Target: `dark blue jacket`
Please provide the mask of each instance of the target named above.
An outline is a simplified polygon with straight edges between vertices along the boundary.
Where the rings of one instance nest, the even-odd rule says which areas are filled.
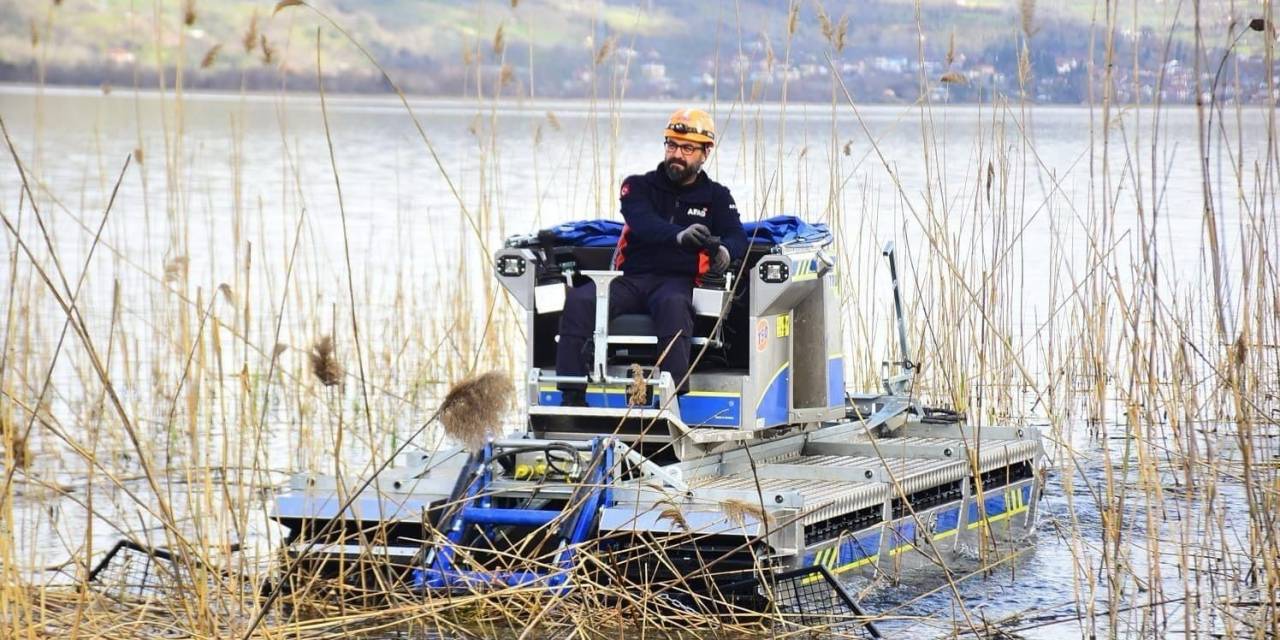
[[[709,271],[712,257],[704,250],[693,250],[681,247],[675,237],[689,225],[700,223],[708,227],[728,250],[732,259],[739,259],[746,253],[747,241],[735,202],[727,188],[713,181],[701,170],[692,185],[682,186],[672,182],[666,175],[664,164],[659,164],[657,169],[642,175],[632,175],[624,180],[620,192],[621,210],[625,223],[615,256],[615,267],[629,274],[683,275],[698,278]]]

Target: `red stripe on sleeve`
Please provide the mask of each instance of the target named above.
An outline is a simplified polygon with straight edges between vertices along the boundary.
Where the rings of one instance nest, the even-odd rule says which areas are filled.
[[[624,251],[628,243],[629,226],[624,224],[624,226],[614,253],[613,270],[620,270],[626,257]]]

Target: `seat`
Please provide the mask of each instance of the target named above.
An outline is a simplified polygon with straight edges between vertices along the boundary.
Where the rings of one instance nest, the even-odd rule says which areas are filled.
[[[651,316],[647,314],[622,314],[612,319],[609,324],[609,344],[657,344],[656,326]]]
[[[621,314],[610,321],[608,331],[608,344],[613,345],[658,345],[656,326],[651,316],[647,314]],[[716,330],[711,336],[705,337],[695,336],[691,337],[691,345],[698,346],[708,344],[715,349],[723,346],[720,337],[720,331]]]
[[[621,271],[582,270],[579,274],[594,281],[596,298],[595,319],[596,331],[593,336],[593,352],[590,370],[597,373],[586,377],[587,381],[619,383],[628,382],[628,378],[612,378],[605,373],[607,361],[614,356],[626,359],[640,359],[652,361],[656,355],[659,339],[653,319],[647,314],[623,314],[606,321],[611,281],[615,278],[623,275]],[[694,287],[691,301],[695,316],[717,318],[726,307],[726,297],[731,290],[726,279],[718,290],[702,287]],[[722,322],[712,322],[708,336],[690,335],[690,345],[724,349]],[[576,382],[576,380],[559,380],[556,382]]]

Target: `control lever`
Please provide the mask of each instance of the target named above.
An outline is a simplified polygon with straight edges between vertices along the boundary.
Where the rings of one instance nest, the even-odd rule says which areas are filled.
[[[703,275],[702,282],[704,287],[720,289],[726,288],[726,272],[728,268],[725,271],[719,272],[713,270]],[[704,244],[703,247],[712,258],[719,250],[721,246],[720,237],[712,235]]]
[[[895,245],[894,241],[889,241],[882,250],[882,254],[888,261],[892,283],[899,343],[902,360],[896,363],[901,369],[901,373],[884,381],[886,389],[891,395],[906,395],[910,393],[911,385],[917,365],[911,359],[907,336],[906,326],[897,270]]]

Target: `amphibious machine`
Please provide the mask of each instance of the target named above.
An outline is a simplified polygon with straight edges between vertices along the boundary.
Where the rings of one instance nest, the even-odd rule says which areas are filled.
[[[886,363],[883,388],[871,393],[846,392],[840,330],[843,301],[838,294],[831,235],[824,226],[780,216],[747,226],[751,250],[724,278],[704,280],[693,295],[696,313],[690,393],[678,397],[648,315],[607,316],[612,253],[622,226],[609,220],[575,223],[509,239],[493,258],[496,276],[522,310],[528,371],[520,386],[527,409],[527,427],[473,451],[454,448],[412,452],[355,496],[347,496],[333,477],[298,475],[275,504],[273,517],[289,529],[288,552],[319,567],[379,561],[411,587],[436,591],[537,585],[558,592],[574,588],[574,568],[583,552],[602,557],[618,578],[645,580],[700,576],[715,590],[765,572],[777,574],[817,568],[827,577],[852,571],[889,576],[912,564],[944,562],[961,547],[1008,550],[1008,542],[1032,527],[1042,484],[1043,448],[1035,428],[970,425],[954,412],[924,408],[912,395],[914,363],[910,360],[892,242],[885,249],[894,285],[901,362]],[[584,379],[562,376],[553,371],[558,322],[567,290],[588,280],[596,282],[597,311],[590,373]],[[586,383],[589,407],[560,407],[559,383]]]

